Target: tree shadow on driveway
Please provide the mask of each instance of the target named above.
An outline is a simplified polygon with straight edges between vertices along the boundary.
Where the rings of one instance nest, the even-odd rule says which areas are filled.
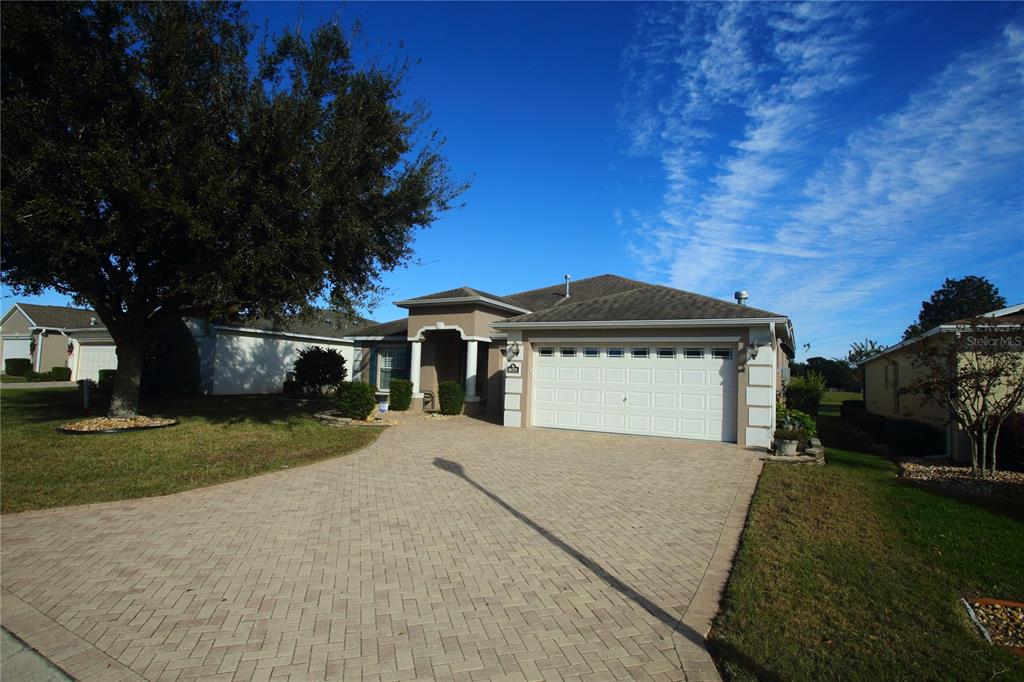
[[[682,623],[681,617],[677,618],[664,610],[629,585],[612,574],[596,561],[560,538],[549,530],[534,521],[530,517],[508,504],[503,499],[469,477],[460,463],[441,458],[434,458],[433,465],[464,480],[556,547],[580,563],[601,580],[637,605],[676,633],[680,634],[693,644],[705,647],[705,640],[699,633]]]

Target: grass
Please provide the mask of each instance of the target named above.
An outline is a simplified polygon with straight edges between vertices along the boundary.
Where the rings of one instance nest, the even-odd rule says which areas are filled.
[[[1024,679],[1024,661],[986,643],[969,622],[958,601],[961,596],[982,595],[1024,600],[1024,523],[997,511],[905,484],[897,478],[896,466],[885,458],[857,451],[867,445],[863,435],[837,417],[821,416],[818,426],[827,449],[827,467],[767,464],[754,497],[737,559],[708,645],[728,679],[844,680],[915,679]]]
[[[26,382],[26,378],[19,376],[3,374],[0,374],[0,383],[22,383]]]
[[[839,416],[839,408],[842,402],[848,400],[863,400],[863,394],[859,392],[831,391],[827,391],[823,394],[819,409],[819,414],[826,416]]]
[[[305,464],[353,452],[375,441],[381,429],[367,427],[327,428],[311,417],[312,407],[270,396],[204,397],[144,404],[142,411],[148,415],[180,418],[181,424],[163,429],[118,434],[66,435],[55,432],[54,428],[71,420],[105,413],[105,405],[96,405],[88,412],[82,409],[79,393],[73,389],[12,390],[0,392],[0,432],[2,436],[2,453],[0,510],[4,513],[61,506],[167,494]]]

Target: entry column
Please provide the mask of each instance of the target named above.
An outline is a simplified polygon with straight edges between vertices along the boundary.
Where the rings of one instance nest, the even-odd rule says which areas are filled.
[[[477,376],[478,350],[478,342],[475,340],[467,340],[467,353],[465,379],[465,400],[471,402],[477,400],[476,392]]]
[[[412,383],[412,398],[422,398],[421,387],[421,357],[422,341],[418,340],[411,341],[410,366],[410,379]]]

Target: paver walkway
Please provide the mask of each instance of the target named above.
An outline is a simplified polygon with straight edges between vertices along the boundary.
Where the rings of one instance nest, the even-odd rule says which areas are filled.
[[[5,626],[77,679],[309,679],[717,679],[703,643],[761,465],[755,453],[724,444],[536,429],[508,429],[466,418],[438,420],[409,416],[360,453],[301,468],[164,497],[7,515],[2,518],[2,594],[0,618]]]

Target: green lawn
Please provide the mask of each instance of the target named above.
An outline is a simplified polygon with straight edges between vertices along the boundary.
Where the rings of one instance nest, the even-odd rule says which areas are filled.
[[[726,675],[733,679],[835,680],[927,679],[996,680],[1024,679],[1024,661],[987,644],[972,627],[957,601],[961,595],[982,595],[1024,600],[1024,523],[991,510],[907,485],[898,480],[896,466],[887,459],[851,450],[864,449],[864,436],[835,417],[823,416],[818,420],[829,463],[824,467],[767,464],[754,497],[739,552],[709,644]]]
[[[9,512],[166,494],[301,465],[352,452],[374,442],[381,429],[366,427],[324,427],[310,416],[313,407],[274,397],[205,397],[145,404],[142,411],[148,415],[180,418],[180,425],[151,431],[93,435],[63,435],[53,430],[60,424],[90,415],[82,409],[79,394],[73,388],[0,391],[0,436],[3,442],[0,463],[0,511]],[[103,414],[105,406],[96,404],[90,414]]]
[[[823,395],[819,409],[819,414],[826,416],[838,416],[841,403],[847,400],[863,400],[863,393],[855,392],[833,391],[826,391]]]

